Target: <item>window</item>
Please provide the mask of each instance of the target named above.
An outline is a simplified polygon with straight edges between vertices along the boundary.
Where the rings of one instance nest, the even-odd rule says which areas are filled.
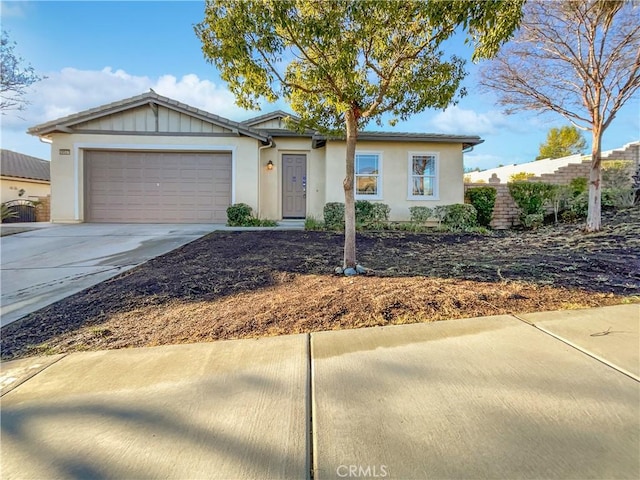
[[[355,194],[357,199],[382,199],[381,184],[381,154],[372,152],[356,152],[355,159]]]
[[[433,153],[409,153],[409,199],[421,200],[428,199],[437,199],[438,194],[437,175],[437,155]]]

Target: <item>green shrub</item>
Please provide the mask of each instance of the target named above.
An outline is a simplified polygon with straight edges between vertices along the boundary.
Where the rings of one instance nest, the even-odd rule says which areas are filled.
[[[535,177],[535,173],[523,172],[513,173],[509,178],[509,182],[515,182],[526,181],[530,178]]]
[[[305,230],[313,231],[322,230],[324,229],[324,224],[323,222],[318,220],[314,217],[310,216],[305,219]]]
[[[485,187],[477,187],[468,189],[465,195],[465,199],[472,205],[474,206],[477,212],[477,221],[480,226],[488,227],[492,219],[497,193],[496,189],[493,187],[487,186]]]
[[[526,218],[530,215],[541,215],[544,219],[545,205],[552,200],[556,187],[550,184],[544,183],[516,182],[508,184],[510,194],[521,211],[520,220],[525,228],[536,228],[536,217]]]
[[[267,219],[259,219],[259,226],[264,227],[275,227],[277,226],[277,222],[275,220]]]
[[[521,221],[523,225],[526,229],[534,230],[542,226],[544,222],[544,214],[540,213],[535,213],[533,214],[529,214],[521,216]]]
[[[344,203],[338,202],[330,202],[324,205],[323,213],[325,228],[331,230],[340,230],[344,229],[344,225],[345,211]]]
[[[569,184],[571,195],[575,197],[587,191],[588,179],[584,177],[578,177],[571,180]]]
[[[477,212],[474,206],[469,204],[454,204],[446,207],[446,212],[443,217],[442,222],[450,231],[464,231],[477,226]]]
[[[602,162],[602,181],[603,189],[607,188],[616,189],[625,189],[631,187],[632,183],[632,176],[634,172],[634,162],[622,160],[607,160]]]
[[[440,206],[436,206],[433,210],[433,217],[437,219],[439,225],[440,224],[441,224],[448,210],[449,206],[445,205],[438,205]]]
[[[237,227],[273,227],[277,226],[277,222],[273,220],[255,218],[252,214],[252,208],[248,205],[243,203],[239,203],[229,206],[227,209],[227,225]]]
[[[508,184],[508,188],[511,195],[517,205],[521,210],[521,215],[540,214],[544,214],[544,207],[551,198],[554,190],[554,186],[550,184],[544,183],[517,182]]]
[[[0,204],[0,221],[3,222],[6,220],[17,217],[18,216],[18,212],[13,209],[9,208],[5,203],[1,203],[3,204]]]
[[[367,201],[361,200],[355,202],[356,226],[363,229],[381,229],[386,227],[388,223],[388,217],[390,212],[390,208],[388,205],[381,203],[374,203]]]
[[[227,209],[227,226],[250,226],[246,224],[251,223],[252,215],[252,209],[248,204],[241,203],[231,205]]]
[[[418,224],[423,224],[427,223],[429,219],[433,216],[433,209],[423,206],[413,206],[409,207],[410,215],[410,219],[411,223]]]

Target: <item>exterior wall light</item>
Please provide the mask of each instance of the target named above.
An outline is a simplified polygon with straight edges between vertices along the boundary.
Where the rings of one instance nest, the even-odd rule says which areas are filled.
[[[273,170],[274,166],[273,162],[270,159],[267,164],[267,169],[269,170]]]

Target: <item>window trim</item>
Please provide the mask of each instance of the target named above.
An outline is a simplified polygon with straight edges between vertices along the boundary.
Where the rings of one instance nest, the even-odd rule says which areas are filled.
[[[354,157],[354,196],[356,200],[383,200],[383,184],[382,180],[383,176],[383,155],[382,151],[372,151],[356,150]],[[355,158],[359,155],[376,155],[378,158],[378,173],[374,175],[357,174],[356,169],[357,163]],[[377,176],[377,192],[375,195],[359,194],[357,192],[357,180],[358,176]]]
[[[419,201],[422,200],[435,201],[439,200],[439,156],[438,152],[422,151],[412,151],[408,153],[407,167],[408,165],[408,181],[407,200]],[[417,195],[413,194],[413,180],[414,176],[413,171],[413,156],[430,156],[434,157],[435,164],[434,167],[434,176],[433,195]]]

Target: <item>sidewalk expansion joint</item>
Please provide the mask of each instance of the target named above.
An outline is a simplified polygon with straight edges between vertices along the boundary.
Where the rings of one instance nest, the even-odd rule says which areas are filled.
[[[592,358],[626,376],[640,383],[640,377],[628,371],[598,355],[585,349],[579,345],[568,340],[534,323],[521,318],[514,314],[510,315],[520,321],[535,328],[541,332],[550,336]]]
[[[313,389],[315,384],[313,376],[313,354],[311,350],[311,333],[307,333],[307,363],[308,367],[307,376],[308,380],[307,389],[307,432],[308,430],[307,442],[308,456],[307,454],[309,476],[310,480],[313,480],[315,473],[315,461],[316,457],[314,451],[316,447],[314,439],[314,426],[313,424],[315,417],[313,409],[314,409],[315,398]]]
[[[21,379],[10,385],[6,387],[6,390],[1,393],[0,397],[2,397],[9,393],[19,386],[25,383],[41,373],[64,358],[70,354],[68,353],[64,353],[59,358],[47,365],[43,368],[35,371],[31,374],[22,379]]]

